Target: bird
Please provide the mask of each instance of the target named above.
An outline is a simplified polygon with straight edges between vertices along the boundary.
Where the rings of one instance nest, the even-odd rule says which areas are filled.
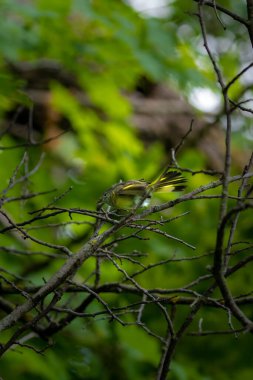
[[[143,180],[144,179],[138,180],[120,181],[119,183],[115,184],[104,193],[101,200],[101,204],[106,204],[110,209],[117,210],[132,210],[136,208],[148,206],[153,193],[172,192],[181,191],[185,189],[186,180],[179,171],[173,170],[166,168],[154,181],[150,182]]]

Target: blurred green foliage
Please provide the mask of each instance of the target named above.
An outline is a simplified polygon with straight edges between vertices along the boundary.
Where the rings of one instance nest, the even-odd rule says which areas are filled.
[[[0,4],[1,23],[0,28],[0,105],[0,117],[3,122],[7,114],[17,103],[30,107],[32,102],[25,92],[26,81],[9,69],[13,64],[42,61],[52,61],[75,78],[78,88],[86,94],[90,108],[80,104],[73,90],[53,77],[49,83],[51,107],[70,123],[72,129],[50,146],[29,147],[27,156],[16,177],[21,177],[38,164],[43,151],[47,152],[39,168],[32,176],[3,195],[15,197],[34,192],[57,190],[47,194],[18,202],[9,202],[5,209],[18,223],[31,217],[30,212],[54,203],[58,206],[95,209],[97,201],[105,189],[120,179],[142,178],[152,179],[167,162],[162,142],[146,146],[138,137],[131,121],[132,111],[131,105],[124,95],[134,89],[140,77],[146,77],[153,81],[166,82],[187,96],[194,87],[208,87],[218,92],[216,77],[204,50],[197,20],[193,14],[196,10],[194,1],[169,2],[170,13],[167,19],[148,18],[136,12],[125,1],[97,0],[40,0],[34,1],[2,0]],[[22,380],[49,380],[57,378],[62,380],[101,379],[144,380],[154,379],[161,351],[158,342],[136,326],[126,327],[109,323],[105,320],[84,322],[78,318],[65,330],[54,337],[54,346],[40,355],[28,349],[18,347],[4,356],[1,362],[0,376],[7,380],[15,378]],[[211,337],[186,337],[180,345],[171,369],[170,380],[200,380],[251,379],[253,374],[250,364],[251,341],[248,336]],[[194,255],[210,253],[214,247],[218,213],[217,200],[199,200],[178,206],[158,216],[166,218],[190,212],[165,228],[169,234],[197,246]],[[226,78],[230,80],[246,62],[244,52],[249,52],[247,33],[227,16],[221,16],[230,33],[224,38],[222,27],[211,10],[207,20],[208,32],[215,42],[220,64]],[[207,274],[211,259],[207,256],[199,260],[172,262],[152,270],[152,282],[149,273],[137,278],[143,287],[181,288],[202,274]],[[175,241],[146,234],[142,235],[149,240],[131,240],[118,246],[121,252],[140,251],[147,255],[141,259],[144,266],[163,259],[189,257],[194,254],[188,247]],[[1,248],[1,266],[11,273],[26,277],[34,284],[40,284],[51,276],[64,261],[33,254],[28,264],[22,255],[10,256]],[[65,245],[77,251],[92,229],[89,224],[71,224],[47,228],[40,222],[32,234],[39,239]],[[24,154],[24,148],[0,151],[1,161],[9,163],[1,167],[1,190],[5,189],[11,176]],[[180,156],[180,166],[196,170],[205,167],[205,157],[198,151],[185,149]],[[221,329],[229,325],[223,313],[209,309],[201,314],[206,329]],[[36,252],[42,250],[36,243],[4,234],[1,238],[1,246],[14,246],[18,249]],[[158,334],[165,335],[165,325],[155,306],[145,313],[145,320]],[[248,273],[244,276],[238,274],[231,287],[237,295],[252,287],[252,276]],[[238,241],[248,240],[252,231],[252,218],[248,211],[236,236]],[[118,281],[120,274],[110,262],[103,262],[102,281]],[[239,124],[245,128],[243,136],[237,132],[235,143],[242,147],[249,144],[247,120],[239,117]],[[201,174],[189,177],[189,191],[211,181],[211,177]],[[134,295],[118,297],[106,295],[108,302],[113,299],[119,306],[138,300]],[[218,2],[243,16],[245,12],[243,5],[229,0]],[[22,141],[5,133],[1,139],[1,147],[13,147]],[[82,281],[91,273],[94,263],[91,258],[77,274]],[[231,96],[236,99],[244,84],[239,81],[231,89]],[[71,221],[70,216],[62,214],[52,219],[52,223],[63,223]],[[74,218],[81,223],[88,222],[89,218],[78,215]],[[101,304],[91,305],[91,311],[102,310]],[[176,321],[178,326],[186,314],[186,308]],[[123,269],[131,271],[133,266],[125,261]],[[163,194],[155,203],[166,201],[168,196]],[[237,193],[237,185],[233,185],[233,192]],[[197,330],[198,319],[192,327]],[[216,190],[208,193],[218,194]]]

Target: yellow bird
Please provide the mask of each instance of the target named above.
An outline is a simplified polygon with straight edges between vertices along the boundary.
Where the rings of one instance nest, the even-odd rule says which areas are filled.
[[[185,187],[186,178],[182,177],[180,172],[167,169],[156,179],[152,182],[148,182],[144,180],[131,180],[124,182],[120,182],[114,185],[102,195],[102,203],[110,206],[114,209],[119,210],[130,210],[136,207],[137,205],[142,206],[147,206],[153,193],[160,192],[167,192],[182,191]]]

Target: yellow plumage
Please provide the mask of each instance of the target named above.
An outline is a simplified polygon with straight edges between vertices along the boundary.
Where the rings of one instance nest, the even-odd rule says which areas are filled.
[[[180,191],[184,189],[186,180],[182,177],[180,172],[170,170],[166,169],[160,176],[151,183],[143,180],[132,180],[124,182],[120,182],[112,187],[107,191],[104,194],[102,198],[102,202],[107,204],[115,209],[129,210],[133,208],[138,205],[143,199],[142,206],[146,205],[154,192],[163,192]]]

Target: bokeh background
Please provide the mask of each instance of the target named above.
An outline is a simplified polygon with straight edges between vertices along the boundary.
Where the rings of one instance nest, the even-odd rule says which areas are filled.
[[[223,169],[225,120],[221,92],[212,66],[203,46],[195,1],[184,0],[176,1],[66,0],[0,0],[0,126],[1,190],[5,189],[23,156],[22,172],[36,168],[34,174],[7,192],[10,198],[34,192],[55,191],[30,199],[7,203],[6,211],[19,223],[28,218],[28,213],[52,204],[67,208],[79,208],[95,210],[97,201],[106,189],[119,180],[140,179],[153,179],[171,159],[171,149],[177,145],[193,124],[193,130],[176,156],[177,162],[188,181],[187,192],[217,179]],[[3,379],[37,380],[154,379],[162,349],[157,341],[135,326],[125,328],[104,318],[92,319],[84,322],[81,318],[53,337],[53,346],[40,355],[30,349],[18,347],[8,353],[1,359],[0,374]],[[139,250],[148,254],[141,259],[144,265],[168,258],[182,258],[208,254],[201,259],[175,262],[157,268],[140,280],[143,287],[181,288],[208,271],[215,242],[219,205],[217,201],[204,199],[178,205],[161,216],[174,217],[187,211],[187,215],[169,224],[166,232],[195,246],[194,254],[187,246],[155,236],[146,241],[128,241],[119,248],[125,251]],[[189,335],[183,339],[178,347],[169,378],[173,380],[199,380],[252,379],[253,371],[251,362],[252,338],[246,334],[216,335],[198,337]],[[252,60],[252,49],[246,29],[232,18],[208,8],[205,14],[209,42],[225,79],[229,81]],[[32,254],[27,261],[24,255],[10,255],[1,247],[1,266],[11,278],[12,273],[36,285],[41,283],[58,269],[63,261]],[[60,214],[53,220],[54,226],[43,228],[42,221],[32,232],[37,238],[62,244],[76,251],[90,234],[90,226],[84,217],[74,217],[80,223],[66,224],[67,216]],[[240,174],[247,162],[252,144],[252,114],[236,110],[233,114],[232,154],[232,175]],[[225,311],[208,308],[200,312],[190,331],[198,331],[198,322],[202,319],[205,330],[229,329]],[[231,86],[229,96],[236,102],[242,102],[252,97],[252,68]],[[249,268],[230,282],[235,295],[250,293],[252,287],[252,276]],[[11,233],[2,235],[1,246],[10,246],[22,250],[38,251],[37,245]],[[237,241],[249,241],[252,237],[252,214],[246,212],[235,237]],[[242,17],[246,17],[246,3],[222,0],[218,3]],[[164,328],[155,308],[150,308],[146,316],[147,323],[160,333]],[[103,281],[118,281],[120,275],[110,263],[104,263]],[[119,306],[127,302],[134,302],[134,296],[107,296],[106,300]],[[77,274],[84,282],[95,264],[91,259]],[[156,204],[172,199],[174,195],[163,194],[152,201]],[[175,323],[179,325],[187,311],[182,307]],[[231,193],[237,195],[238,185],[231,185]],[[102,308],[99,304],[91,306],[91,312]],[[192,176],[192,171],[206,171]]]

